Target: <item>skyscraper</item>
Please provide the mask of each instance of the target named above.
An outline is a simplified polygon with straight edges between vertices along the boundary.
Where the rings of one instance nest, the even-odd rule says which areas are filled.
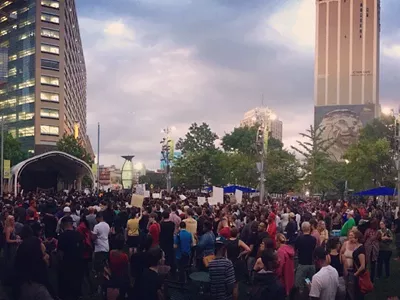
[[[379,54],[380,32],[380,0],[316,0],[316,16],[315,83],[314,95],[315,101],[315,125],[325,129],[325,138],[335,139],[336,143],[330,151],[332,156],[339,160],[349,145],[357,139],[360,128],[379,114],[380,110],[379,101]]]
[[[79,135],[88,151],[92,153],[92,149],[86,131],[86,71],[75,4],[75,0],[8,0],[0,2],[0,61],[0,112],[4,119],[8,131],[20,140],[24,148],[30,152],[38,154],[55,148],[56,143],[64,133],[73,134],[78,123],[79,129]],[[1,76],[6,68],[6,74],[4,80]]]
[[[256,125],[260,117],[267,123],[268,121],[268,127],[272,137],[281,141],[282,141],[283,137],[283,123],[276,115],[272,110],[267,107],[258,107],[246,112],[243,119],[240,123],[241,127],[247,126],[251,127]]]

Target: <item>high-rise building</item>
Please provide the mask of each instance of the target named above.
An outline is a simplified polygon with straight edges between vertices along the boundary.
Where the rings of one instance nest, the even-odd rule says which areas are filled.
[[[271,133],[271,137],[282,141],[283,137],[283,122],[277,118],[276,114],[272,110],[267,107],[257,107],[245,113],[242,121],[241,119],[240,126],[242,127],[246,126],[250,127],[255,126],[259,121],[260,123],[260,118],[264,120],[264,122],[268,122],[268,126]]]
[[[86,131],[86,72],[78,21],[74,0],[8,0],[0,2],[0,113],[3,117],[8,131],[20,140],[24,148],[30,152],[36,154],[55,149],[56,143],[65,133],[74,134],[79,126],[79,135],[88,151],[93,153]]]
[[[340,160],[348,146],[357,139],[360,128],[369,121],[378,116],[380,112],[379,99],[379,64],[380,22],[380,0],[316,0],[316,27],[314,101],[315,99],[315,125],[324,128],[325,138],[337,140],[335,144],[329,151],[333,157]]]

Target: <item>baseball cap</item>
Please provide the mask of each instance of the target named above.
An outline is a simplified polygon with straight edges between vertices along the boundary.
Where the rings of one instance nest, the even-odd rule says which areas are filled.
[[[227,245],[227,241],[228,242],[224,237],[220,236],[219,235],[216,239],[215,244],[215,246],[223,246]]]
[[[66,213],[70,213],[71,211],[70,207],[66,206],[65,208],[64,206],[63,212]]]

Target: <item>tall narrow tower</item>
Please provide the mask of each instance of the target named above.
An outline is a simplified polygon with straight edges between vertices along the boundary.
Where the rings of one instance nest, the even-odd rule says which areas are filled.
[[[316,0],[316,33],[314,98],[315,102],[315,125],[325,128],[326,138],[335,138],[337,142],[331,150],[331,155],[335,158],[340,160],[344,152],[350,144],[356,140],[360,129],[367,122],[378,116],[380,112],[379,99],[379,54],[380,32],[380,0]]]

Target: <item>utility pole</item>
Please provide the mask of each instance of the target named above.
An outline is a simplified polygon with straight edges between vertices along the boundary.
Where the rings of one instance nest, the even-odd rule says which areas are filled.
[[[400,207],[400,106],[397,115],[394,115],[395,128],[394,133],[395,148],[396,162],[395,160],[397,171],[397,197],[398,207]]]
[[[100,163],[99,165],[100,159],[100,123],[98,123],[98,132],[97,155],[97,192],[101,191],[100,190],[100,167],[99,169]]]
[[[165,161],[166,165],[166,174],[167,188],[167,192],[170,193],[172,188],[171,164],[170,153],[174,149],[171,149],[170,144],[172,140],[170,138],[170,133],[172,132],[172,128],[171,127],[167,127],[167,128],[162,130],[162,132],[166,134],[166,135],[160,143],[162,144],[162,148],[161,152],[162,156],[162,160]]]
[[[256,140],[256,147],[259,152],[260,156],[260,162],[258,165],[258,170],[260,173],[260,180],[259,184],[260,188],[260,203],[264,203],[266,193],[265,180],[265,161],[267,153],[268,142],[269,132],[269,115],[270,114],[266,115],[265,111],[261,111],[257,110],[256,113],[256,119],[259,124]]]

